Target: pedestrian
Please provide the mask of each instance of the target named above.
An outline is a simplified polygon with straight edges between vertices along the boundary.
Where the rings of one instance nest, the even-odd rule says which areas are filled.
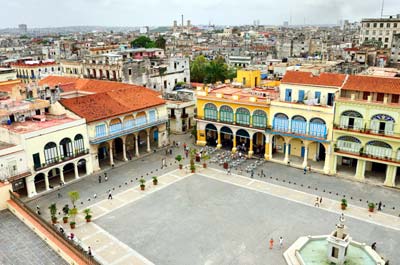
[[[382,203],[383,202],[379,201],[378,206],[378,211],[381,211],[382,209]]]
[[[38,204],[36,207],[37,211],[40,211],[40,206]]]
[[[231,175],[231,169],[229,168],[227,168],[227,175]]]
[[[92,256],[91,248],[92,247],[88,246],[88,255],[91,256]]]
[[[41,213],[40,210],[37,210],[37,213],[40,217]]]
[[[254,170],[252,168],[251,173],[251,178],[255,177],[254,176]]]
[[[306,166],[305,168],[304,166],[303,173],[306,174],[307,170]]]
[[[260,176],[260,178],[264,176],[263,169],[261,169]]]
[[[57,195],[58,198],[61,198],[62,196],[60,192],[58,192]]]
[[[311,173],[311,165],[309,165],[309,173]]]
[[[279,241],[279,246],[281,250],[283,246],[283,238],[284,237],[280,236]]]
[[[98,180],[99,183],[101,183],[102,179],[101,180],[101,175],[99,175]]]
[[[184,150],[186,150],[187,145],[186,144],[185,142],[183,145]]]
[[[94,198],[95,200],[97,198],[97,194],[95,192],[93,196]]]
[[[177,146],[176,145],[175,139],[173,142],[173,147]]]
[[[106,183],[108,180],[108,176],[106,175],[104,179]]]
[[[108,197],[109,200],[112,200],[113,199],[112,195],[111,190],[109,190]]]
[[[185,150],[185,157],[188,158],[188,152],[189,151]]]
[[[269,249],[273,249],[273,247],[274,241],[272,237],[269,241]]]
[[[319,200],[319,204],[322,205],[322,195]]]
[[[104,177],[106,178],[107,177],[107,173],[105,171],[104,173]]]
[[[170,155],[172,155],[172,148],[170,148],[169,151]]]
[[[164,158],[162,158],[161,160],[162,166],[161,164],[161,169],[163,169],[164,165]]]
[[[165,154],[167,157],[168,153],[168,149],[165,149]]]
[[[376,244],[378,243],[374,242],[371,246],[371,247],[375,252],[376,250]]]
[[[315,202],[314,206],[319,207],[319,197],[317,197]]]

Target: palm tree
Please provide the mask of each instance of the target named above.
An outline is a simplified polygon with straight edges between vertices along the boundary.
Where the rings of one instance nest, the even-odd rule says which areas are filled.
[[[70,198],[73,205],[73,208],[76,208],[75,202],[76,202],[80,199],[80,195],[78,191],[70,191],[68,194]]]

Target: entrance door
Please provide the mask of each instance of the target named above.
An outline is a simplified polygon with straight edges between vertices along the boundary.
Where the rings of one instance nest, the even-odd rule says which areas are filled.
[[[33,157],[34,167],[35,169],[39,168],[41,165],[40,157],[39,153],[35,153],[34,155],[33,153]]]
[[[333,106],[334,98],[334,93],[328,93],[327,105],[332,106]]]
[[[305,153],[305,148],[303,145],[301,148],[301,157],[304,157]]]
[[[350,117],[349,120],[348,124],[348,128],[354,128],[354,122],[355,122],[354,118]]]
[[[153,138],[155,142],[158,142],[158,132],[156,129],[153,133]]]
[[[384,133],[385,131],[385,127],[386,123],[384,122],[379,122],[379,133]]]

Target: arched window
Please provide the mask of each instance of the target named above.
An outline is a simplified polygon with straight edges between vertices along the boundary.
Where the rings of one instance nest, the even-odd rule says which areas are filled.
[[[337,144],[337,148],[341,149],[339,150],[350,152],[357,153],[360,151],[361,147],[361,141],[358,139],[354,137],[350,136],[342,136],[338,138]]]
[[[96,137],[101,137],[106,135],[107,134],[106,125],[104,124],[99,124],[101,125],[96,125],[95,130]]]
[[[248,109],[242,108],[238,108],[236,111],[236,123],[240,125],[250,126],[250,111]]]
[[[155,122],[157,118],[157,115],[156,110],[150,110],[149,113],[149,122]]]
[[[289,121],[288,116],[282,113],[277,113],[274,118],[273,123],[273,129],[277,131],[281,131],[288,132],[289,130]]]
[[[83,136],[81,134],[77,134],[74,138],[74,141],[75,153],[78,153],[76,154],[83,152],[85,149]]]
[[[233,111],[231,107],[227,106],[223,105],[225,106],[221,106],[220,111],[220,121],[225,122],[233,123]]]
[[[371,123],[370,128],[373,133],[378,133],[382,134],[391,135],[393,134],[394,124],[395,122],[394,118],[388,115],[384,114],[378,114],[371,117]]]
[[[253,127],[258,128],[265,128],[267,125],[267,116],[265,111],[261,110],[256,110],[253,112],[252,119],[252,123]]]
[[[217,120],[217,108],[214,104],[210,103],[206,103],[204,107],[204,118],[208,120]]]
[[[116,119],[111,120],[110,125],[110,133],[112,133],[117,132],[122,130],[122,124],[120,119],[118,118]]]
[[[326,138],[327,134],[327,128],[324,120],[323,120],[319,118],[313,118],[310,120],[309,129],[309,135],[321,138]]]
[[[291,126],[291,131],[292,133],[301,134],[306,134],[307,123],[306,119],[302,116],[298,115],[292,117]]]
[[[136,116],[135,122],[136,126],[142,126],[146,124],[147,122],[147,118],[145,114],[145,113],[142,112],[140,113]]]
[[[69,138],[65,138],[61,140],[59,145],[60,155],[61,158],[66,157],[71,157],[73,155],[73,151],[72,142]]]
[[[46,144],[44,148],[44,152],[45,160],[46,164],[50,164],[55,162],[58,161],[59,157],[58,159],[57,145],[53,142],[50,142]]]
[[[384,142],[380,141],[371,141],[367,143],[366,148],[366,152],[369,156],[370,155],[378,157],[385,157],[390,158],[392,155],[392,149],[390,145]]]
[[[352,129],[359,130],[363,128],[363,117],[359,112],[350,110],[352,111],[347,111],[343,112],[340,118],[340,128],[348,129]]]

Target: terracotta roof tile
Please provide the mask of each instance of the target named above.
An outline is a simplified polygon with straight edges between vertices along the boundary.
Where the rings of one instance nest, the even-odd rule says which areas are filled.
[[[16,86],[23,86],[23,84],[21,80],[15,80],[17,81],[12,81],[0,82],[0,92],[2,92],[11,93],[13,88]]]
[[[341,87],[347,75],[341,74],[326,73],[322,73],[319,75],[314,75],[309,72],[293,71],[287,71],[283,78],[281,82],[283,83],[287,83],[303,85],[313,85],[322,86],[337,87]]]
[[[400,78],[395,78],[381,77],[373,76],[353,75],[349,75],[348,79],[342,88],[344,90],[350,90],[361,91],[374,92],[385,93],[396,94],[400,94]]]

